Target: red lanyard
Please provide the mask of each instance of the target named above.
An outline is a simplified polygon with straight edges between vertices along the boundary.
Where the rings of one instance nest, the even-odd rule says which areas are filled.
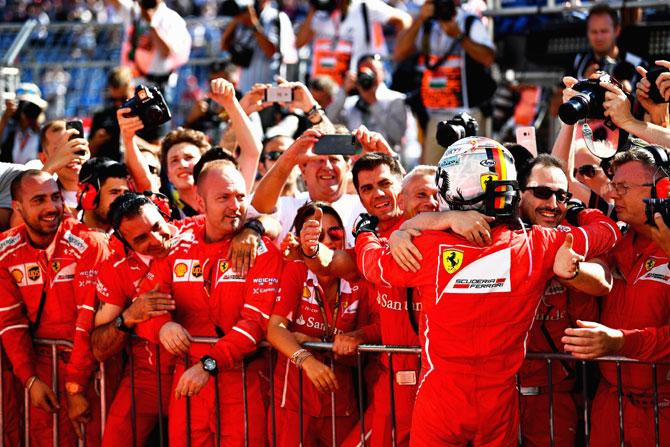
[[[313,284],[314,289],[315,299],[320,309],[324,325],[324,332],[323,341],[327,342],[332,341],[335,335],[337,321],[339,314],[341,299],[340,283],[338,279],[337,290],[337,296],[333,313],[332,326],[329,326],[328,320],[323,298],[322,298],[325,294],[319,283]]]

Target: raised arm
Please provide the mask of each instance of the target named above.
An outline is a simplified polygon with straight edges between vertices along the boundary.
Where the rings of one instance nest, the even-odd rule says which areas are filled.
[[[234,86],[229,82],[222,78],[211,80],[211,90],[210,97],[219,104],[224,107],[230,118],[235,135],[241,150],[239,159],[238,160],[241,172],[245,180],[248,194],[253,187],[260,157],[262,150],[262,144],[255,136],[251,129],[251,123],[247,115],[242,108],[235,96]]]

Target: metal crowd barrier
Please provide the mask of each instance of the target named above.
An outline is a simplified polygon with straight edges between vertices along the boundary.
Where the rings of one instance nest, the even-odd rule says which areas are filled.
[[[590,404],[586,365],[591,362],[608,362],[616,364],[617,381],[618,425],[620,445],[624,446],[625,433],[624,396],[622,388],[622,364],[649,364],[652,377],[652,393],[655,445],[661,447],[659,421],[659,402],[657,366],[669,364],[642,362],[623,357],[609,356],[587,361],[575,359],[568,354],[552,353],[527,353],[526,358],[546,361],[547,369],[548,409],[550,446],[554,445],[555,439],[554,426],[554,388],[552,370],[556,361],[568,361],[581,364],[582,384],[581,394],[584,400],[584,445],[589,446],[590,430]],[[391,427],[391,446],[396,447],[396,426],[393,357],[397,355],[417,355],[421,360],[421,348],[417,346],[359,345],[357,353],[358,401],[360,417],[359,423],[361,440],[359,445],[365,445],[366,440],[364,399],[363,356],[371,353],[386,354],[388,362]],[[262,343],[260,349],[264,349],[270,381],[270,445],[276,446],[276,425],[274,391],[274,366],[272,350],[267,343]],[[58,347],[72,348],[72,343],[65,340],[35,339],[34,344],[51,346],[52,366],[52,389],[58,398]],[[167,445],[164,434],[161,373],[160,366],[160,348],[156,345],[156,382],[158,398],[157,406],[159,446]],[[129,353],[129,366],[131,393],[131,420],[133,447],[137,444],[135,380],[135,367],[131,349]],[[249,441],[249,421],[247,395],[247,365],[245,361],[242,370],[245,447]],[[24,392],[24,441],[26,447],[30,446],[30,400],[27,388]],[[6,366],[0,360],[0,439],[4,440],[5,428],[3,373]],[[100,385],[101,423],[103,435],[106,419],[106,383],[103,364],[101,364]],[[216,423],[215,427],[216,447],[220,445],[221,425],[218,380],[215,376]],[[302,446],[303,420],[303,372],[299,376],[299,423],[300,443]],[[335,393],[331,391],[331,409],[332,445],[337,445],[335,406]],[[186,396],[186,446],[190,446],[191,420],[190,397]],[[302,345],[310,350],[331,351],[333,343],[310,342]],[[58,447],[58,413],[53,414],[52,445]],[[192,343],[214,344],[219,340],[214,337],[193,337]],[[522,384],[517,373],[517,387],[520,403]],[[523,426],[519,426],[519,445],[522,445]],[[191,366],[187,355],[182,359],[186,368]],[[86,442],[79,440],[79,447],[84,446]]]

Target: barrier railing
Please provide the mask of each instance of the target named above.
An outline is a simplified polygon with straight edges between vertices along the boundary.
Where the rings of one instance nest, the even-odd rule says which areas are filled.
[[[549,438],[551,447],[555,441],[555,426],[553,369],[556,362],[569,362],[581,365],[582,383],[581,393],[584,403],[583,413],[584,423],[584,446],[589,444],[591,429],[591,407],[589,383],[585,366],[589,363],[614,363],[616,367],[619,439],[622,446],[625,438],[625,422],[624,399],[629,397],[624,393],[622,383],[622,366],[628,364],[649,365],[652,379],[651,400],[653,411],[655,446],[661,446],[659,393],[657,373],[659,365],[669,365],[661,362],[654,363],[642,362],[623,357],[611,356],[590,360],[578,360],[568,354],[552,353],[527,353],[526,359],[545,361],[547,366],[547,379]],[[360,445],[366,445],[365,413],[364,402],[363,356],[367,354],[387,355],[388,385],[390,400],[391,432],[391,445],[396,447],[396,418],[393,357],[397,355],[414,355],[421,359],[421,348],[417,346],[359,345],[357,352],[358,398],[360,437]],[[270,445],[275,446],[277,433],[274,392],[274,365],[272,351],[267,343],[263,343],[260,349],[264,349],[270,381],[269,426]],[[52,391],[59,397],[58,380],[59,375],[58,352],[61,348],[72,349],[72,343],[66,340],[36,339],[34,344],[51,347]],[[156,363],[157,411],[158,441],[160,446],[167,445],[164,434],[162,395],[162,381],[160,347],[155,346]],[[136,398],[135,377],[135,364],[132,353],[129,357],[129,367],[131,394],[131,423],[133,446],[138,445],[136,420]],[[244,446],[249,445],[249,413],[247,389],[247,362],[241,367],[244,431],[245,435]],[[4,411],[5,387],[3,373],[6,366],[0,362],[0,415],[0,439],[4,439],[6,424]],[[215,424],[216,446],[220,445],[221,421],[218,377],[214,377],[215,403]],[[30,447],[30,398],[27,388],[24,392],[24,430],[25,446]],[[105,424],[107,403],[104,365],[101,365],[100,384],[100,399],[103,436]],[[303,375],[301,370],[299,376],[299,407],[298,411],[300,440],[302,445],[303,421]],[[191,446],[191,397],[186,395],[186,445]],[[337,445],[336,426],[335,393],[331,392],[331,413],[332,445]],[[331,351],[333,343],[309,342],[302,346],[313,350]],[[58,432],[59,414],[55,412],[52,421],[52,446],[58,446]],[[192,337],[192,343],[213,344],[219,339],[212,337]],[[517,373],[517,387],[520,405],[525,388]],[[519,428],[519,445],[523,445],[523,424]],[[182,359],[185,369],[191,366],[188,355]],[[86,442],[79,440],[79,446],[84,446]],[[331,357],[330,366],[335,366]]]

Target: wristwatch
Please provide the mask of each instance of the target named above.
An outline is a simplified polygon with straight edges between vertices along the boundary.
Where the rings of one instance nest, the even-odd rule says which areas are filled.
[[[258,233],[258,235],[262,237],[265,233],[265,229],[262,223],[257,219],[252,219],[248,220],[244,223],[243,228],[248,228]]]
[[[67,394],[71,395],[75,395],[83,392],[84,390],[82,386],[75,382],[65,382],[65,387]]]
[[[211,375],[213,376],[217,374],[218,373],[218,369],[216,360],[208,355],[205,355],[200,359],[203,369]]]
[[[323,117],[321,116],[322,108],[315,104],[306,114],[307,118],[310,122],[311,124],[315,125],[320,123],[323,121]]]
[[[126,333],[132,333],[133,331],[134,330],[126,325],[122,314],[121,314],[115,318],[114,323],[115,327],[119,330]]]

